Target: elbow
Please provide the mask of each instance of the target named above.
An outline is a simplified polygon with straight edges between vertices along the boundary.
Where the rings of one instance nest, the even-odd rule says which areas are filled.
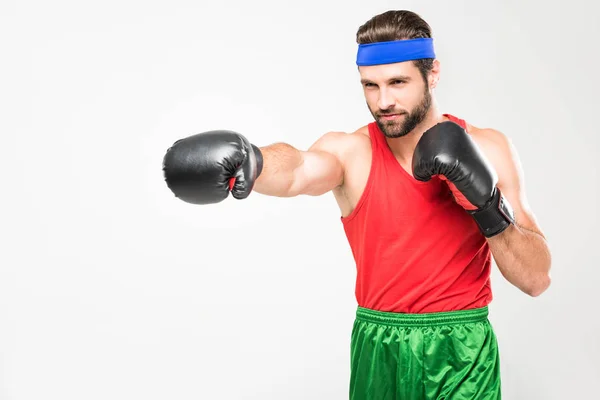
[[[532,297],[538,297],[546,291],[549,287],[551,283],[551,278],[548,273],[541,278],[536,281],[535,284],[531,285],[527,288],[526,287],[525,293]]]
[[[551,274],[550,276],[552,260],[549,252],[547,252],[547,256],[539,267],[538,272],[534,275],[535,277],[525,292],[532,297],[538,297],[546,291],[547,291],[551,284]]]

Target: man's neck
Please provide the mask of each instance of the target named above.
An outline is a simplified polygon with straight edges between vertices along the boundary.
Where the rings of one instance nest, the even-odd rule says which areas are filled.
[[[425,131],[426,131],[435,125],[447,119],[442,113],[438,111],[437,107],[432,106],[424,120],[405,136],[398,138],[386,138],[389,147],[397,159],[401,162],[407,162],[411,160],[417,144]]]

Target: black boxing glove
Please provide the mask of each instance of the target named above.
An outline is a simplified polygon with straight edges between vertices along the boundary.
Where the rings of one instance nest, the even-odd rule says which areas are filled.
[[[197,134],[177,141],[167,150],[163,160],[163,173],[167,186],[180,199],[191,204],[211,204],[223,201],[231,191],[233,197],[237,199],[246,199],[252,191],[256,180],[262,172],[263,159],[260,149],[251,143],[242,135],[233,131],[221,130],[216,130]]]
[[[468,133],[459,125],[449,120],[438,124],[426,131],[418,142],[413,155],[412,168],[415,179],[422,181],[427,181],[436,175],[447,182],[457,202],[472,215],[485,237],[492,237],[502,232],[514,222],[513,209],[497,187],[497,176],[495,171]]]

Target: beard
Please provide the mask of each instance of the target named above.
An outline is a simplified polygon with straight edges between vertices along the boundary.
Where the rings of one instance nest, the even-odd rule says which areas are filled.
[[[377,113],[371,112],[378,126],[387,138],[398,138],[406,135],[416,128],[425,118],[431,106],[431,94],[426,86],[423,97],[419,103],[409,112],[402,110],[391,109],[381,110]],[[401,121],[386,121],[381,118],[381,116],[391,115],[396,114],[404,115],[404,119]]]

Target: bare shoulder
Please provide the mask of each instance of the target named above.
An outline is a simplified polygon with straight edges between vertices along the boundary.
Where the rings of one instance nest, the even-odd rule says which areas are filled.
[[[342,160],[352,156],[355,151],[370,145],[367,126],[360,128],[353,132],[334,131],[330,131],[322,135],[308,150],[311,151],[324,151],[332,154]]]
[[[499,174],[506,175],[501,172],[507,172],[514,168],[520,168],[517,152],[509,136],[503,132],[493,128],[481,128],[467,123],[467,131],[479,146],[485,155],[498,171]]]
[[[504,133],[496,129],[492,128],[484,128],[475,126],[471,124],[467,124],[467,131],[479,144],[496,148],[497,151],[508,150],[512,145],[510,138]]]
[[[355,144],[360,141],[369,140],[368,126],[364,126],[359,128],[353,132],[335,131],[330,131],[321,136],[315,144],[319,143],[322,144],[334,144],[338,145],[343,144],[350,145]]]
[[[491,163],[498,175],[499,182],[499,186],[511,186],[518,185],[522,179],[522,174],[520,162],[517,152],[508,136],[504,133],[496,129],[490,128],[481,128],[468,124],[467,130],[480,148],[486,157]]]

